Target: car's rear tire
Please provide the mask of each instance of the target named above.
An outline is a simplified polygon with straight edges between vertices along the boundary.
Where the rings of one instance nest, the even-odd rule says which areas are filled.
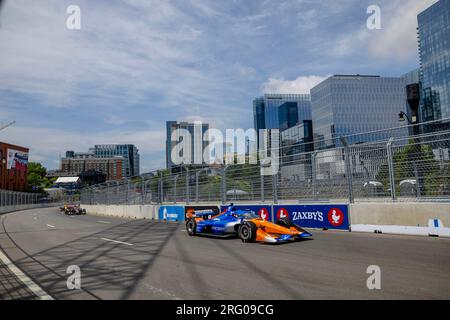
[[[191,218],[186,223],[186,230],[189,236],[195,236],[196,232],[197,223],[196,223],[195,219]]]
[[[246,243],[255,242],[257,234],[257,226],[252,222],[248,221],[241,224],[238,230],[238,235],[241,240]]]

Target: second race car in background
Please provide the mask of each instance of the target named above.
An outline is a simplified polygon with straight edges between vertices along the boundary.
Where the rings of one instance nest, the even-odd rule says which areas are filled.
[[[67,215],[84,215],[86,214],[86,210],[81,208],[81,206],[79,205],[66,204],[62,207],[60,207],[60,211],[66,214]]]
[[[226,211],[215,216],[213,212],[206,212],[196,213],[186,221],[186,230],[190,236],[199,235],[207,235],[219,237],[228,237],[237,236],[244,242],[252,242],[279,243],[309,238],[313,235],[294,224],[287,218],[283,218],[274,223],[261,219],[254,211],[237,209],[231,204]]]

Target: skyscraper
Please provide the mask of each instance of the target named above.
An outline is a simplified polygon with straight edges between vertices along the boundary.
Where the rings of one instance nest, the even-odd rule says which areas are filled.
[[[177,136],[173,139],[172,134],[178,129],[183,129],[187,130],[190,134],[192,139],[191,142],[191,148],[190,152],[191,156],[190,163],[194,165],[194,156],[195,152],[194,151],[196,146],[201,146],[202,154],[203,157],[203,151],[206,146],[208,142],[203,140],[203,135],[207,132],[209,128],[209,124],[198,123],[194,123],[171,121],[166,121],[166,168],[171,169],[176,166],[172,158],[172,151],[175,146],[182,140],[181,136],[174,134]],[[202,164],[208,162],[208,159],[202,159]]]
[[[280,131],[285,130],[305,121],[311,120],[311,102],[309,94],[266,94],[262,97],[258,97],[253,101],[254,127],[257,132],[262,129],[280,129]]]
[[[350,144],[373,141],[388,138],[390,133],[386,132],[375,132],[384,129],[398,127],[398,112],[405,109],[406,98],[405,83],[404,78],[391,78],[376,76],[350,75],[335,75],[327,79],[311,89],[312,117],[314,138],[315,142],[314,149],[320,149],[340,146],[339,137],[358,134],[372,131],[375,133],[354,136],[348,139]],[[407,128],[404,132],[396,134],[407,135]]]
[[[420,64],[420,81],[422,86],[421,95],[421,107],[422,122],[445,119],[450,117],[450,0],[441,0],[436,3],[418,15],[418,33]]]

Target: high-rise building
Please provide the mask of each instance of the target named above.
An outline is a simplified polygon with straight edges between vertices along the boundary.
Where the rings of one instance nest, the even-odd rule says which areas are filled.
[[[266,94],[262,97],[259,97],[253,100],[254,127],[258,134],[261,129],[280,129],[280,131],[285,130],[305,121],[311,120],[311,102],[309,94]]]
[[[171,169],[177,166],[172,159],[172,151],[175,146],[182,141],[182,137],[177,130],[179,129],[183,129],[188,131],[191,137],[191,142],[190,155],[191,159],[187,159],[187,163],[194,165],[202,165],[209,162],[209,159],[203,159],[203,151],[208,143],[207,139],[203,139],[205,134],[209,128],[209,124],[198,122],[193,123],[172,121],[166,121],[166,168]],[[202,153],[201,155],[202,157],[199,162],[198,159],[194,159],[196,147],[198,148],[200,145]],[[172,136],[174,132],[174,137]]]
[[[57,176],[77,176],[84,175],[89,172],[99,172],[105,175],[107,181],[114,180],[119,180],[123,178],[122,174],[123,170],[122,166],[124,158],[120,156],[108,158],[84,157],[77,157],[77,154],[75,153],[74,157],[67,157],[61,159],[61,170],[57,172]]]
[[[81,157],[90,157],[91,154],[96,158],[113,158],[118,156],[123,158],[122,171],[122,177],[129,177],[138,176],[140,173],[140,157],[137,149],[134,145],[130,144],[108,144],[106,145],[95,145],[94,148],[90,148],[88,153],[79,153],[78,155]]]
[[[389,138],[390,133],[379,130],[399,127],[398,118],[399,111],[404,110],[406,98],[405,82],[403,78],[355,75],[335,75],[327,79],[311,89],[312,116],[315,150],[340,146],[339,136],[355,135],[347,139],[349,144],[368,142]],[[403,132],[397,132],[397,134],[408,135],[406,127]],[[370,134],[356,135],[366,132],[374,132]]]
[[[418,15],[418,33],[420,64],[421,100],[421,104],[420,108],[421,112],[422,122],[445,119],[450,117],[450,0],[441,0],[436,3]],[[446,123],[447,129],[450,123]]]

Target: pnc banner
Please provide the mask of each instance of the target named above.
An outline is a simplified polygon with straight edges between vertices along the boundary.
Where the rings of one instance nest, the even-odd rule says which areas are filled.
[[[219,207],[217,206],[186,206],[184,210],[185,214],[185,218],[186,220],[192,217],[193,214],[197,213],[201,213],[212,212],[214,216],[215,215],[219,214]]]
[[[245,210],[251,210],[253,211],[257,214],[264,220],[272,222],[272,210],[271,206],[267,205],[268,206],[262,205],[235,205],[236,209]],[[225,212],[228,208],[228,206],[221,206],[221,212]]]
[[[185,214],[183,206],[161,206],[158,213],[158,217],[160,221],[176,221],[180,222],[184,221],[184,214]]]
[[[289,217],[292,222],[302,227],[309,228],[349,230],[349,226],[348,205],[336,205],[325,205],[277,205],[273,206],[274,214],[274,220],[276,221],[284,217]]]

